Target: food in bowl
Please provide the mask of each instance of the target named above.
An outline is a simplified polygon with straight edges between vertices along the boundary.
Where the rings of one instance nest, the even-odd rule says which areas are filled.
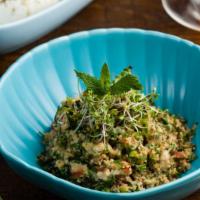
[[[85,187],[108,192],[131,192],[138,191],[164,184],[177,179],[179,175],[190,168],[190,163],[195,157],[195,147],[192,143],[192,138],[196,128],[196,124],[189,128],[186,124],[185,120],[172,114],[168,111],[155,107],[154,102],[158,96],[154,89],[151,94],[145,95],[142,92],[142,86],[137,77],[132,74],[132,67],[125,68],[115,79],[111,81],[108,65],[104,64],[102,68],[100,79],[98,79],[82,72],[75,71],[78,77],[84,82],[87,87],[85,91],[77,98],[67,98],[58,109],[50,131],[44,134],[44,151],[38,156],[38,160],[43,169],[57,176]]]
[[[24,18],[34,14],[51,6],[59,2],[61,0],[0,0],[0,25],[10,23]]]

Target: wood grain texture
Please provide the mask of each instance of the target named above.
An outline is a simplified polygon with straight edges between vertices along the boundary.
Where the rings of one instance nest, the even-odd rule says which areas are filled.
[[[162,7],[161,0],[96,0],[68,22],[61,27],[32,44],[15,52],[6,55],[0,56],[0,75],[2,75],[6,70],[17,58],[25,53],[32,48],[42,43],[58,37],[79,31],[97,28],[116,27],[133,27],[147,29],[156,30],[176,35],[194,42],[200,44],[200,33],[185,28],[175,22],[167,16]],[[1,157],[0,160],[0,194],[4,200],[61,200],[61,199],[37,187],[22,179],[9,169]],[[200,200],[200,191],[186,199],[187,200]]]

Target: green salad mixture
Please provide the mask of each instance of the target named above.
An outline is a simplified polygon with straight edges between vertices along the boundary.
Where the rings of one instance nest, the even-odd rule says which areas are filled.
[[[100,79],[98,79],[82,72],[75,71],[78,78],[82,80],[87,88],[78,98],[67,98],[59,107],[51,127],[50,131],[44,134],[44,151],[38,156],[38,160],[43,169],[57,176],[82,186],[98,190],[112,192],[129,192],[138,191],[157,186],[177,179],[179,175],[190,168],[190,163],[195,157],[194,152],[195,148],[191,141],[196,128],[195,125],[191,128],[187,126],[185,120],[170,113],[166,110],[163,110],[154,106],[154,102],[158,95],[154,90],[151,94],[145,95],[142,92],[142,86],[136,76],[132,74],[131,67],[126,68],[113,80],[111,80],[108,66],[105,63],[102,68]]]

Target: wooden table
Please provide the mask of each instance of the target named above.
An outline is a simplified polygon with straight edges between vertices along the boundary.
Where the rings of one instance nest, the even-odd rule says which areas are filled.
[[[132,27],[156,30],[180,36],[180,37],[188,39],[196,43],[200,44],[200,33],[185,28],[175,22],[166,15],[161,5],[161,0],[95,0],[94,2],[64,25],[36,42],[18,51],[0,57],[0,75],[2,75],[9,66],[12,63],[20,56],[32,48],[42,43],[61,36],[78,31],[97,28],[118,27]],[[61,200],[61,199],[41,189],[22,179],[9,169],[1,157],[0,160],[0,194],[4,200]],[[189,200],[200,200],[200,191],[186,199]]]

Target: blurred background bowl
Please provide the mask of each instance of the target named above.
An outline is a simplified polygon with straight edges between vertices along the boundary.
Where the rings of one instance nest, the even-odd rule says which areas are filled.
[[[62,24],[91,2],[93,0],[62,0],[56,4],[35,14],[28,17],[11,23],[0,25],[0,54],[11,52],[32,42],[43,36],[48,33]]]
[[[198,129],[193,142],[198,146],[196,152],[198,157],[192,164],[191,169],[184,174],[177,180],[167,184],[143,191],[131,193],[124,193],[120,194],[100,192],[82,187],[56,177],[42,170],[37,162],[37,156],[42,150],[41,136],[38,132],[43,132],[48,130],[54,117],[56,111],[59,104],[67,96],[73,97],[78,95],[77,79],[74,73],[74,68],[98,76],[103,63],[107,62],[110,68],[112,77],[119,73],[123,68],[129,65],[133,65],[134,73],[137,75],[144,86],[144,92],[148,94],[155,86],[160,95],[157,105],[163,108],[168,108],[171,112],[182,116],[188,121],[189,125],[200,120],[200,47],[190,42],[177,37],[157,32],[134,29],[100,29],[98,30],[82,32],[59,38],[39,46],[23,56],[14,64],[10,68],[4,75],[0,81],[0,151],[7,162],[16,172],[25,178],[41,187],[46,189],[68,199],[76,199],[80,198],[84,200],[103,200],[107,199],[114,200],[137,200],[141,199],[150,200],[167,200],[171,199],[176,200],[184,198],[200,188],[200,133]]]

